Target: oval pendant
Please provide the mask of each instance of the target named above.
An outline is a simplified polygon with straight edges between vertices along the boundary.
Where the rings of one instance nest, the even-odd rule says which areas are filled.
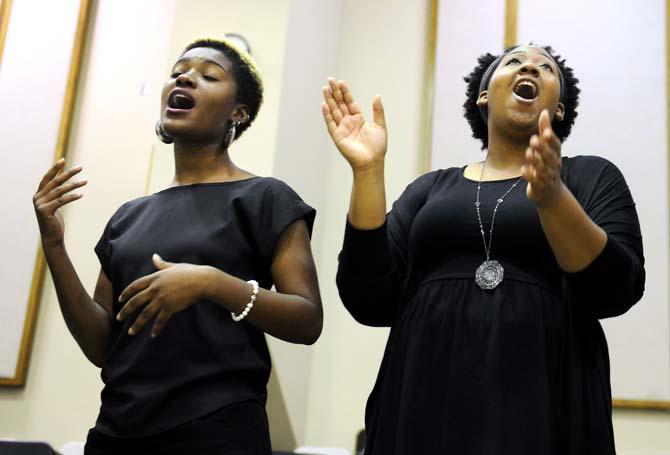
[[[498,261],[494,260],[489,260],[484,262],[476,269],[475,279],[476,283],[483,289],[488,290],[495,288],[503,281],[504,269]]]

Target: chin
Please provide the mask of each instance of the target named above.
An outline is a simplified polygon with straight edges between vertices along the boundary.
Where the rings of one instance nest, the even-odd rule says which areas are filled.
[[[512,111],[514,112],[509,112],[504,122],[506,130],[516,132],[520,135],[527,135],[529,136],[537,132],[538,126],[538,121],[540,112],[530,111],[521,112],[519,111]]]
[[[180,119],[162,118],[162,127],[165,133],[174,138],[174,137],[189,136],[194,134],[195,130],[194,126],[191,122],[184,119]]]
[[[173,121],[167,120],[163,125],[164,132],[176,141],[191,143],[203,143],[210,142],[214,139],[210,129],[205,131],[201,125],[196,126],[189,122],[189,123],[181,121]]]

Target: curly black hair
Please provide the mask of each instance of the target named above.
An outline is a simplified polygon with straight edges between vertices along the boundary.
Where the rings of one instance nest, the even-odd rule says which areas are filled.
[[[486,149],[488,145],[488,129],[487,124],[482,117],[477,101],[481,82],[485,72],[492,63],[500,56],[488,53],[478,57],[478,64],[469,75],[464,78],[467,84],[466,95],[466,100],[464,104],[464,115],[470,125],[473,137],[482,141],[482,149]],[[565,64],[565,60],[560,55],[556,54],[550,46],[542,46],[553,59],[562,73],[564,79],[566,92],[562,97],[565,110],[563,120],[559,122],[556,118],[552,123],[553,130],[562,142],[569,136],[571,129],[578,114],[576,109],[579,103],[579,96],[580,90],[577,86],[579,80],[574,77],[573,70]],[[514,46],[506,49],[504,53],[506,53],[519,46]]]
[[[247,106],[249,119],[248,121],[239,125],[236,129],[235,139],[239,138],[242,133],[248,128],[256,117],[261,105],[263,101],[263,83],[258,69],[253,59],[245,52],[239,49],[237,46],[225,39],[209,38],[201,38],[189,43],[182,53],[183,54],[192,49],[201,47],[210,48],[220,51],[230,60],[233,65],[232,73],[237,86],[236,102]]]

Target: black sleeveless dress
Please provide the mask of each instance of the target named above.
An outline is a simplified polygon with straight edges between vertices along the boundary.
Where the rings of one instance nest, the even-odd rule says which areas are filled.
[[[128,453],[134,447],[137,451],[140,443],[158,453],[163,453],[157,444],[179,445],[187,453],[202,453],[215,447],[230,450],[233,439],[259,446],[255,441],[267,441],[267,447],[256,453],[269,453],[269,436],[265,412],[266,386],[270,373],[271,361],[264,333],[245,321],[233,322],[229,311],[212,301],[200,301],[173,316],[158,337],[150,338],[150,325],[133,337],[126,334],[137,315],[115,322],[116,338],[100,374],[105,385],[101,395],[100,413],[87,447],[93,453],[93,446],[112,449],[108,453]],[[154,252],[167,261],[213,266],[243,280],[255,279],[265,289],[272,289],[271,265],[275,246],[284,230],[295,221],[304,219],[311,234],[315,213],[285,182],[269,177],[255,177],[244,180],[216,183],[203,183],[174,187],[125,203],[110,219],[95,250],[105,273],[113,285],[114,315],[120,310],[119,295],[133,281],[156,271],[151,259]],[[212,437],[210,446],[203,431]]]

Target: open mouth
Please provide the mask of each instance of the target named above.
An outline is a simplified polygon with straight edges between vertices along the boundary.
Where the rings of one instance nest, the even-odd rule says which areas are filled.
[[[179,92],[175,91],[176,92],[171,93],[168,99],[167,103],[169,108],[173,109],[182,110],[190,110],[195,106],[195,102],[193,98],[187,93],[180,91]]]
[[[538,93],[538,89],[536,85],[532,82],[528,80],[521,80],[514,86],[513,91],[515,95],[523,100],[527,101],[531,101],[537,98]]]

